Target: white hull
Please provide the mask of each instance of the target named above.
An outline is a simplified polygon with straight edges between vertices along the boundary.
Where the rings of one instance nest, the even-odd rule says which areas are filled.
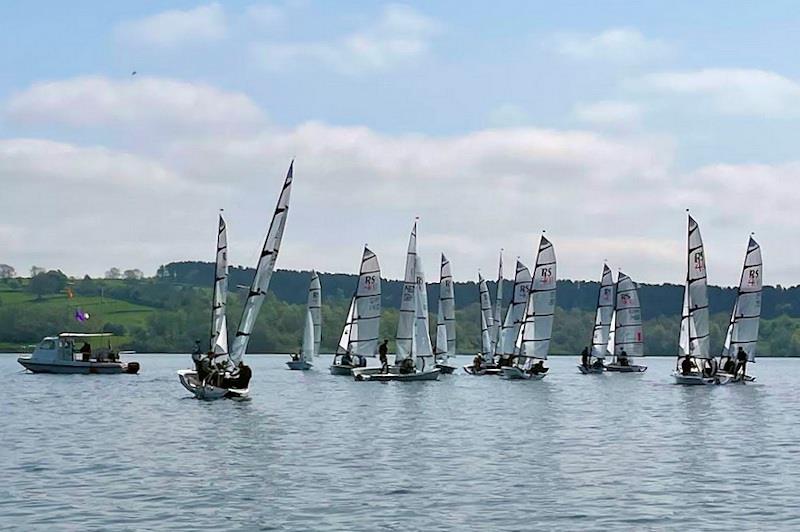
[[[332,375],[343,376],[351,376],[354,366],[348,365],[335,364],[330,366],[330,372]]]
[[[123,373],[136,374],[139,369],[139,365],[136,361],[131,363],[104,361],[106,362],[73,360],[74,361],[52,361],[40,362],[35,360],[30,357],[21,357],[17,360],[25,369],[34,373],[69,374],[119,374]]]
[[[545,377],[546,373],[533,374],[525,371],[517,367],[502,367],[502,374],[503,378],[511,380],[540,380]]]
[[[436,369],[405,374],[397,373],[381,373],[378,367],[376,372],[362,371],[354,372],[354,376],[355,380],[360,381],[391,382],[403,382],[426,381],[431,381],[438,380],[440,375],[440,370]]]
[[[308,362],[299,360],[295,361],[296,360],[291,360],[286,362],[287,366],[292,370],[302,370],[300,371],[310,370],[313,366],[313,364]]]
[[[629,365],[625,366],[617,364],[612,363],[605,366],[606,371],[612,372],[627,373],[641,373],[647,370],[647,366],[635,365]]]
[[[672,375],[675,381],[675,384],[686,385],[705,385],[726,384],[730,380],[724,377],[718,381],[716,377],[705,377],[699,374],[695,373],[687,375],[684,375],[677,371],[673,371]]]
[[[474,376],[493,375],[500,375],[502,372],[501,368],[497,367],[484,367],[479,371],[475,371],[474,366],[470,365],[466,366],[463,366],[464,371],[469,374]]]
[[[178,370],[178,374],[181,384],[189,391],[194,394],[197,399],[211,401],[224,398],[228,398],[238,400],[244,400],[249,399],[249,389],[232,389],[222,388],[201,383],[198,378],[196,371],[192,370]]]
[[[587,367],[579,364],[577,367],[582,374],[601,374],[605,371],[603,366],[597,367],[591,366]]]

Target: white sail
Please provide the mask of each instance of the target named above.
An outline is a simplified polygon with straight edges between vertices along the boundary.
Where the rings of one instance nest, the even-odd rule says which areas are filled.
[[[426,286],[421,257],[416,254],[415,261],[415,273],[416,279],[415,302],[415,320],[413,334],[413,354],[415,358],[424,358],[424,367],[430,369],[433,365],[433,350],[430,337],[428,305]]]
[[[300,360],[307,362],[312,362],[315,354],[314,349],[314,320],[311,311],[307,310],[304,329],[302,346],[300,354]]]
[[[709,325],[709,319],[706,264],[703,245],[698,224],[690,215],[688,221],[687,272],[679,347],[681,355],[689,355],[699,358],[710,358]]]
[[[762,276],[762,258],[759,244],[751,236],[749,240],[736,300],[734,305],[722,355],[735,358],[740,346],[746,353],[750,362],[755,360],[761,308]]]
[[[417,226],[416,221],[410,235],[406,258],[404,282],[401,298],[396,336],[396,363],[413,356],[413,333],[416,316],[415,296],[416,286],[416,252],[417,246],[416,237]]]
[[[444,322],[438,322],[436,330],[436,338],[434,346],[434,353],[437,361],[447,360],[448,356],[447,347],[448,341],[446,325]]]
[[[217,355],[228,354],[228,335],[227,330],[226,307],[228,283],[227,242],[227,236],[226,223],[221,213],[219,218],[214,281],[213,289],[212,316],[210,343],[210,351]]]
[[[480,273],[478,282],[481,319],[481,354],[484,361],[491,363],[492,359],[491,325],[493,321],[490,295],[487,284]]]
[[[259,259],[253,281],[247,296],[237,332],[233,342],[230,357],[232,363],[237,366],[247,349],[249,339],[260,309],[266,296],[269,285],[275,266],[287,218],[293,177],[293,160],[288,170]]]
[[[615,285],[611,269],[606,265],[604,265],[601,281],[598,293],[598,300],[596,310],[595,322],[592,335],[591,356],[599,359],[603,359],[610,353],[609,348],[609,338],[611,334],[611,323],[614,318],[615,298]]]
[[[354,322],[355,314],[355,307],[356,299],[353,295],[348,311],[344,327],[337,346],[337,354],[343,354],[347,353],[350,345],[351,330]]]
[[[612,314],[609,329],[608,342],[606,346],[606,354],[613,354],[614,352],[615,339],[616,319],[616,314],[615,310]]]
[[[644,356],[643,330],[640,304],[637,286],[628,276],[619,271],[616,292],[615,334],[614,353],[615,359],[624,349],[629,358]]]
[[[312,271],[312,277],[310,282],[307,303],[307,308],[312,317],[314,346],[313,351],[314,355],[320,354],[321,332],[321,285],[317,272]]]
[[[439,290],[439,300],[437,318],[436,354],[441,356],[444,359],[455,355],[456,347],[456,333],[454,289],[450,262],[443,253],[441,259]],[[441,342],[443,337],[446,341],[446,344]],[[442,329],[444,336],[441,336],[440,329]]]
[[[352,316],[347,347],[349,353],[363,356],[374,357],[377,349],[380,324],[381,306],[381,289],[380,268],[377,256],[365,246],[363,253],[358,286],[352,304]]]
[[[553,245],[542,235],[540,242],[524,319],[517,337],[516,345],[518,358],[514,363],[519,366],[523,366],[528,362],[524,359],[547,359],[551,337],[556,301],[556,260]]]
[[[503,271],[503,259],[501,250],[499,261],[498,276],[496,286],[496,301],[492,316],[493,317],[491,333],[492,345],[492,355],[499,354],[501,349],[502,317],[503,295],[503,286],[504,282]]]
[[[498,350],[505,357],[513,355],[515,351],[515,344],[519,329],[524,318],[527,301],[531,283],[531,275],[529,269],[518,260],[516,263],[516,270],[513,289],[512,298],[506,313],[501,332],[501,344]]]

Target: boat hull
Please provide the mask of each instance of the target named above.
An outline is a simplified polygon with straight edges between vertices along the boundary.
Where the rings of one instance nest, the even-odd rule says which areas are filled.
[[[313,366],[313,364],[305,361],[296,360],[292,360],[285,362],[290,370],[298,370],[303,371],[310,370]]]
[[[138,373],[139,367],[138,363],[82,361],[62,362],[58,361],[42,362],[38,362],[26,357],[21,357],[17,360],[25,369],[34,373],[67,374],[119,374],[126,373],[133,374]]]
[[[331,375],[344,376],[351,376],[353,371],[354,367],[349,365],[342,365],[336,364],[329,367]]]
[[[696,373],[694,374],[684,375],[676,371],[673,371],[672,375],[676,384],[683,385],[713,385],[718,383],[716,378],[712,377],[705,377]]]
[[[437,368],[430,370],[406,374],[396,373],[381,373],[379,367],[377,372],[355,372],[354,378],[358,381],[391,382],[403,382],[430,381],[439,380],[440,372]]]
[[[453,374],[457,368],[453,366],[451,366],[444,364],[437,364],[436,363],[435,368],[439,369],[441,374],[443,375],[448,374]]]
[[[605,370],[610,372],[627,373],[641,373],[647,370],[647,366],[635,365],[630,365],[624,366],[617,364],[609,364],[605,366]]]
[[[467,366],[463,366],[464,371],[468,374],[475,376],[494,375],[499,375],[502,373],[502,369],[497,367],[493,367],[483,368],[479,371],[475,371],[474,366],[469,365]]]
[[[517,367],[502,367],[502,374],[503,378],[510,380],[540,380],[545,377],[546,373],[532,374],[521,369]]]
[[[177,372],[181,384],[198,399],[207,401],[211,401],[225,398],[237,400],[244,400],[249,399],[249,388],[245,389],[222,388],[201,383],[198,378],[196,370],[180,370]]]
[[[587,367],[579,364],[577,367],[582,374],[601,374],[605,371],[603,366],[597,367],[591,366]]]

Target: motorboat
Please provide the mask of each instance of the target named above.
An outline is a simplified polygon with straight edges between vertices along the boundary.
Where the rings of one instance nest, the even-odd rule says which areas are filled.
[[[63,332],[57,336],[45,337],[35,348],[31,356],[18,357],[18,362],[27,370],[34,373],[76,374],[117,374],[121,373],[136,374],[140,368],[139,363],[134,361],[126,362],[119,359],[120,355],[133,352],[120,352],[113,349],[111,343],[112,333],[81,333]],[[91,341],[107,340],[104,348],[92,348]],[[84,342],[80,348],[76,348],[77,342]]]

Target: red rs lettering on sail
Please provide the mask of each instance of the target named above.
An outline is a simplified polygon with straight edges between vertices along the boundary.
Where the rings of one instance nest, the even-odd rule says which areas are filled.
[[[694,255],[694,265],[695,269],[699,272],[703,272],[705,268],[703,252],[698,251]]]

